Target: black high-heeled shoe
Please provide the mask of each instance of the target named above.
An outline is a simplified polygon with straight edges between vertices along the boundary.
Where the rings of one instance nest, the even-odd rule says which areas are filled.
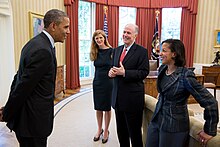
[[[103,137],[102,142],[104,144],[108,142],[108,140],[110,132],[108,130],[108,136],[105,140]]]
[[[94,142],[95,140],[95,142],[99,140],[100,138],[100,137],[104,131],[103,129],[102,129],[98,137],[95,136],[93,139]]]

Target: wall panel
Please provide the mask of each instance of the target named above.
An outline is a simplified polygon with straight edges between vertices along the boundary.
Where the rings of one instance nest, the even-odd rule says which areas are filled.
[[[196,29],[196,37],[195,46],[194,59],[194,63],[206,64],[210,64],[214,59],[215,55],[214,53],[216,50],[220,50],[220,48],[214,48],[214,30],[216,29],[220,29],[220,16],[219,18],[220,10],[220,0],[199,0],[198,12],[197,16]]]
[[[16,70],[18,67],[21,49],[30,38],[29,35],[29,17],[28,13],[29,11],[44,15],[48,10],[54,8],[59,9],[65,11],[64,2],[64,0],[12,0],[11,3],[12,3],[13,19],[14,37],[15,57],[15,62]],[[56,49],[57,61],[58,65],[62,65],[65,64],[65,43],[56,43]]]

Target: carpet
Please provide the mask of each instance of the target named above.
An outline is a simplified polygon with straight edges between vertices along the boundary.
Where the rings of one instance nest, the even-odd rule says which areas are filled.
[[[93,90],[89,89],[87,90],[79,93],[69,97],[65,99],[59,103],[55,105],[55,113],[54,126],[52,134],[49,136],[48,143],[48,147],[104,147],[117,147],[119,146],[116,134],[114,111],[112,111],[112,118],[109,129],[110,133],[109,141],[105,144],[102,144],[101,141],[95,142],[94,143],[93,138],[96,132],[97,128],[95,113],[95,111],[93,107],[93,102],[92,91]]]

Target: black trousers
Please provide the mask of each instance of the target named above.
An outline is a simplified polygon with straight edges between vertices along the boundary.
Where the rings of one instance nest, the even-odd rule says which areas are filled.
[[[142,136],[141,128],[142,126],[143,111],[130,112],[118,111],[116,108],[115,110],[116,117],[117,131],[118,137],[120,145],[120,147],[130,147],[130,139],[131,141],[132,147],[143,147]]]
[[[17,139],[19,143],[20,147],[47,147],[47,137],[22,137],[16,134]]]

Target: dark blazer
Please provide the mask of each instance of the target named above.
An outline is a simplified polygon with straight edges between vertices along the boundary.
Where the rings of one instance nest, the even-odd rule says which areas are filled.
[[[52,132],[53,124],[53,114],[54,110],[53,106],[56,73],[56,59],[54,51],[50,42],[47,36],[43,32],[29,41],[23,48],[21,53],[20,60],[19,68],[16,74],[12,83],[10,92],[8,100],[4,108],[3,113],[3,120],[7,122],[7,125],[10,129],[15,131],[17,135],[24,137],[47,137]]]
[[[164,89],[161,89],[161,79],[165,73],[167,68],[167,65],[162,65],[159,69],[158,79],[157,84],[159,94],[160,93],[159,97],[153,117],[151,118],[153,122],[159,111],[162,111],[163,121],[162,119],[161,126],[162,130],[169,132],[181,132],[189,130],[189,117],[187,107],[187,100],[190,94],[191,94],[202,107],[205,108],[204,113],[204,118],[206,121],[204,127],[205,132],[210,135],[215,136],[217,131],[217,124],[219,120],[218,109],[218,104],[216,100],[207,89],[203,87],[200,83],[197,82],[195,75],[192,71],[184,67],[178,67],[175,73],[171,75],[171,79],[165,83],[167,85],[163,85]]]
[[[124,59],[122,63],[125,69],[125,77],[121,76],[116,76],[113,81],[113,85],[112,107],[115,108],[116,106],[116,101],[120,111],[134,111],[143,110],[144,106],[144,85],[143,80],[145,79],[149,72],[149,63],[147,49],[135,43],[134,43],[129,50]],[[115,49],[114,48],[113,62],[113,66],[119,67],[119,62],[120,56],[124,47],[123,45]]]

